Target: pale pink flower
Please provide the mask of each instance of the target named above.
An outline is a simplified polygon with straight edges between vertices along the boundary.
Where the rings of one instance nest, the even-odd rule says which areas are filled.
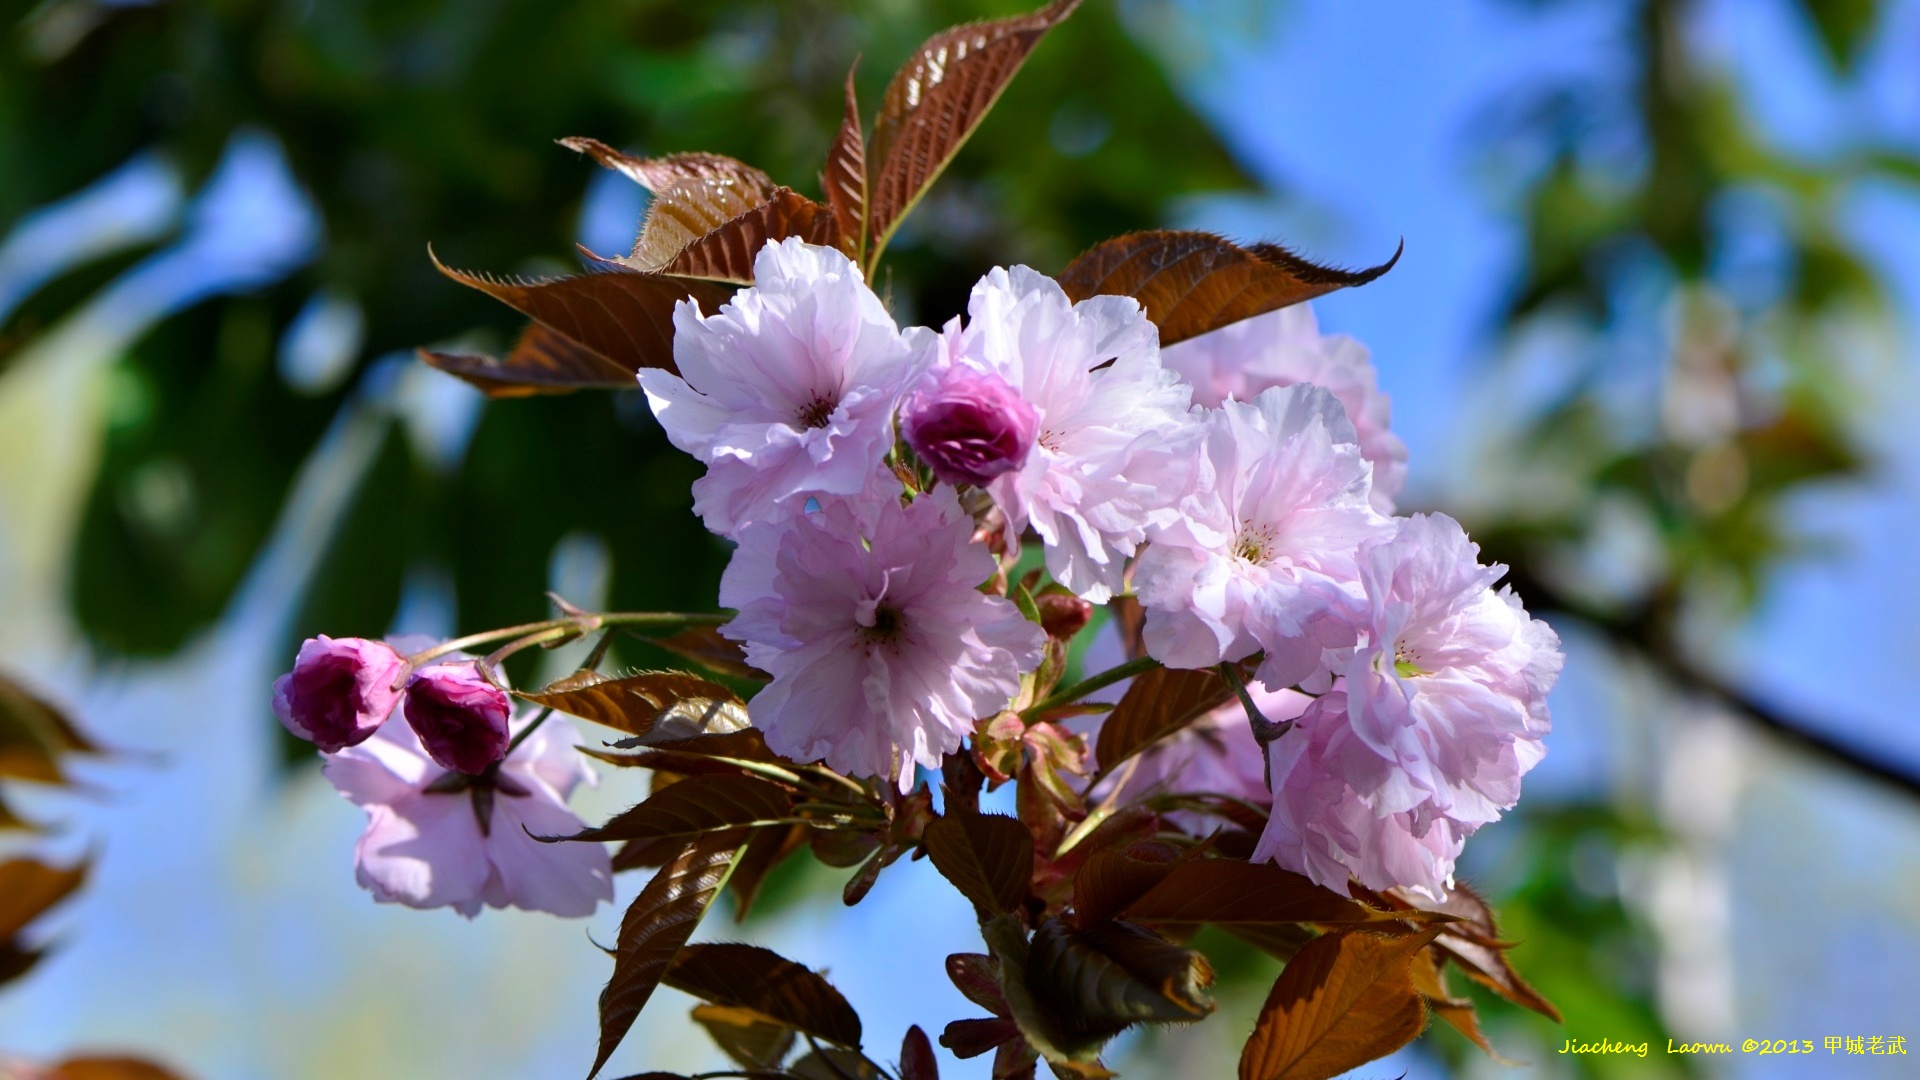
[[[1344,894],[1351,877],[1372,890],[1406,886],[1439,901],[1451,889],[1453,869],[1467,835],[1476,829],[1436,813],[1428,802],[1399,812],[1381,813],[1344,778],[1346,761],[1373,756],[1355,737],[1346,720],[1347,697],[1336,690],[1314,701],[1289,732],[1272,744],[1274,796],[1268,824],[1253,853],[1256,861],[1270,861]]]
[[[900,422],[902,437],[939,480],[953,484],[985,485],[999,475],[1023,467],[1033,447],[1038,430],[1038,414],[1001,376],[961,364],[944,364],[929,374],[902,404]]]
[[[472,659],[433,664],[415,673],[406,685],[400,709],[429,756],[442,767],[470,774],[479,774],[503,757],[510,741],[509,724],[512,702],[506,691],[484,676]]]
[[[902,334],[856,266],[840,251],[789,239],[764,246],[755,259],[755,283],[711,315],[702,315],[696,302],[683,300],[675,309],[674,357],[680,374],[645,368],[638,375],[653,410],[673,444],[710,466],[706,475],[694,484],[695,508],[711,531],[731,536],[749,522],[777,520],[803,511],[810,496],[861,495],[885,475],[882,461],[894,442],[893,410],[909,384],[932,359],[938,340],[929,330]]]
[[[303,641],[293,669],[273,683],[273,709],[284,726],[295,735],[312,742],[324,752],[334,752],[366,740],[388,719],[400,696],[394,685],[404,671],[405,662],[390,645],[361,638],[331,638],[323,635]]]
[[[1343,410],[1327,390],[1305,385],[1267,390],[1248,402],[1230,400],[1205,413],[1193,490],[1178,502],[1178,519],[1150,530],[1151,543],[1136,563],[1134,585],[1147,614],[1145,637],[1148,653],[1173,668],[1200,668],[1265,652],[1256,676],[1271,689],[1291,687],[1319,670],[1324,648],[1352,641],[1347,622],[1335,616],[1357,605],[1357,557],[1362,543],[1391,533],[1391,523],[1372,510],[1368,497],[1370,466],[1362,459]]]
[[[739,612],[720,632],[745,644],[748,661],[774,677],[749,703],[749,715],[774,751],[799,761],[819,760],[849,775],[896,777],[903,791],[912,785],[914,763],[934,768],[974,730],[974,721],[1003,709],[1019,690],[1021,675],[1039,664],[1045,634],[1005,598],[983,594],[976,588],[995,573],[996,563],[983,545],[969,542],[975,527],[951,488],[942,487],[904,507],[892,500],[855,507],[839,500],[783,523],[748,527],[721,581],[720,603]]]
[[[1188,425],[1189,390],[1158,362],[1158,332],[1133,299],[1101,295],[1074,304],[1057,282],[1026,267],[992,269],[972,290],[967,327],[957,341],[948,341],[957,363],[995,374],[1016,390],[1038,415],[1038,440],[1022,467],[994,478],[987,489],[1006,518],[1010,544],[1030,525],[1045,543],[1047,567],[1055,579],[1090,602],[1104,603],[1121,585],[1126,559],[1140,546],[1149,523],[1172,518],[1171,504],[1184,479],[1183,456],[1172,449],[1173,438]]]
[[[1371,499],[1376,510],[1390,515],[1407,476],[1407,447],[1390,429],[1390,398],[1382,393],[1366,347],[1346,334],[1321,335],[1310,304],[1300,303],[1235,323],[1164,348],[1161,361],[1192,385],[1194,403],[1211,408],[1230,398],[1249,400],[1268,388],[1307,383],[1325,387],[1342,403],[1354,427],[1362,455],[1374,466]]]
[[[1546,698],[1564,661],[1556,634],[1543,622],[1529,618],[1512,590],[1490,588],[1506,569],[1478,565],[1478,550],[1455,520],[1435,513],[1401,520],[1398,534],[1364,553],[1361,576],[1368,603],[1357,646],[1343,669],[1352,732],[1373,754],[1346,758],[1347,778],[1379,813],[1395,813],[1429,803],[1434,811],[1469,827],[1490,822],[1519,799],[1521,776],[1545,754],[1541,739],[1551,727]]]
[[[588,842],[544,843],[534,836],[566,836],[582,831],[585,824],[566,808],[566,799],[580,782],[593,782],[593,774],[573,745],[579,738],[569,722],[553,715],[502,762],[496,774],[473,778],[447,772],[431,760],[408,724],[388,724],[364,743],[325,757],[324,774],[346,798],[365,809],[370,820],[356,848],[356,878],[377,900],[421,908],[451,906],[470,919],[483,907],[517,907],[576,917],[591,914],[598,903],[612,900],[611,866],[604,845]],[[485,785],[489,795],[476,798],[472,786],[448,792],[431,788],[458,785]]]

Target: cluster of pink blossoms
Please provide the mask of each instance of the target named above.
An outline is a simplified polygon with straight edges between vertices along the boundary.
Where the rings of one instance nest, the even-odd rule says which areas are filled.
[[[938,331],[898,328],[850,259],[794,239],[768,245],[756,259],[756,284],[710,315],[688,301],[675,312],[677,374],[649,369],[639,378],[669,439],[710,467],[693,492],[705,523],[738,543],[720,597],[740,614],[722,629],[772,681],[748,706],[774,752],[911,787],[916,765],[931,768],[1015,697],[1044,654],[1045,634],[1008,600],[980,589],[1031,533],[1054,580],[1094,604],[1131,589],[1146,610],[1146,652],[1169,667],[1194,668],[1255,659],[1255,704],[1293,727],[1272,744],[1271,791],[1264,758],[1237,704],[1151,752],[1129,784],[1230,794],[1272,807],[1256,854],[1343,892],[1348,879],[1445,895],[1464,838],[1517,801],[1520,777],[1542,757],[1547,697],[1562,660],[1554,633],[1522,610],[1455,521],[1439,515],[1390,518],[1407,458],[1363,348],[1346,337],[1321,337],[1305,307],[1287,308],[1166,348],[1135,300],[1105,295],[1073,303],[1057,282],[1027,268],[994,269],[973,288],[966,316]],[[935,482],[909,485],[919,465]]]
[[[749,716],[774,753],[912,789],[918,767],[933,768],[1012,702],[1046,655],[1047,632],[993,588],[1033,536],[1058,584],[1093,605],[1130,590],[1145,610],[1145,653],[1170,668],[1250,663],[1252,705],[1285,732],[1262,748],[1238,700],[1150,749],[1123,779],[1127,794],[1223,794],[1269,810],[1255,854],[1342,892],[1350,880],[1444,896],[1465,837],[1513,805],[1550,724],[1545,700],[1562,662],[1554,632],[1528,615],[1449,517],[1390,517],[1406,460],[1364,349],[1347,337],[1322,337],[1304,305],[1280,310],[1165,348],[1135,300],[1105,295],[1074,303],[1057,282],[1025,267],[992,270],[971,292],[967,315],[938,330],[898,327],[855,265],[839,251],[788,239],[758,253],[755,282],[711,315],[684,301],[674,312],[677,373],[647,369],[638,377],[669,439],[709,467],[692,492],[704,523],[737,544],[718,598],[738,614],[721,628],[772,681],[749,701]],[[310,639],[274,693],[281,721],[326,753],[326,775],[370,816],[357,853],[360,881],[381,900],[474,913],[485,903],[584,915],[611,896],[609,858],[597,843],[537,843],[582,830],[564,801],[590,773],[561,720],[526,735],[506,692],[470,659],[419,667],[378,641]],[[1112,633],[1096,638],[1088,663],[1122,660]]]
[[[530,717],[513,718],[511,696],[469,658],[442,659],[416,669],[387,642],[321,636],[304,642],[292,670],[274,683],[273,707],[283,725],[324,752],[323,772],[342,794],[367,810],[368,823],[356,849],[357,879],[379,900],[423,908],[450,906],[471,918],[484,906],[514,906],[582,917],[613,897],[610,858],[599,844],[545,844],[533,838],[578,833],[585,825],[565,807],[568,796],[594,775],[574,748],[577,737],[570,724],[554,716],[529,732]]]

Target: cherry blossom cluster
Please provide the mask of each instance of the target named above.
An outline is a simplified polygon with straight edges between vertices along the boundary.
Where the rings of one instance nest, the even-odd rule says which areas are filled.
[[[1251,695],[1151,752],[1127,783],[1234,795],[1271,808],[1256,854],[1343,892],[1349,880],[1445,895],[1464,838],[1516,803],[1521,776],[1541,758],[1561,655],[1553,631],[1527,615],[1455,521],[1440,515],[1389,516],[1405,476],[1405,446],[1388,430],[1388,405],[1363,347],[1346,337],[1321,335],[1303,304],[1166,347],[1135,300],[1109,295],[1073,302],[1057,282],[1026,267],[994,268],[972,289],[966,316],[938,330],[898,327],[855,265],[839,252],[788,239],[760,251],[753,285],[711,314],[686,301],[675,310],[675,373],[647,369],[638,376],[669,439],[709,467],[692,492],[706,526],[737,543],[719,598],[739,614],[722,629],[772,681],[748,706],[774,752],[911,788],[916,766],[932,768],[1011,702],[1045,653],[1045,632],[1005,596],[1005,571],[1034,538],[1053,580],[1093,605],[1130,591],[1145,609],[1145,652],[1169,668],[1252,664]],[[1269,746],[1255,742],[1252,720],[1267,724]]]
[[[478,662],[456,655],[429,659],[437,649],[424,649],[416,662],[386,642],[321,636],[305,641],[292,670],[273,684],[273,708],[285,728],[322,750],[324,774],[344,796],[366,809],[369,821],[355,851],[356,879],[379,900],[423,908],[450,906],[470,918],[484,906],[534,909],[582,917],[613,897],[610,858],[600,844],[544,844],[534,837],[570,835],[585,826],[565,805],[576,786],[593,780],[570,723],[550,716],[535,730],[530,715],[515,718],[510,694]]]
[[[708,466],[691,491],[704,524],[736,545],[718,595],[733,617],[719,628],[770,681],[748,701],[748,717],[777,755],[895,784],[903,793],[1019,700],[1055,638],[1071,638],[1093,606],[1130,594],[1145,612],[1139,643],[1162,666],[1249,674],[1244,694],[1155,746],[1093,794],[1227,796],[1268,812],[1254,854],[1344,893],[1349,881],[1445,896],[1465,838],[1512,806],[1550,728],[1546,700],[1562,660],[1554,632],[1528,615],[1452,518],[1392,515],[1407,460],[1365,349],[1348,337],[1322,335],[1302,304],[1167,346],[1134,299],[1105,295],[1074,302],[1056,281],[1025,267],[994,268],[972,289],[966,315],[937,330],[899,327],[854,263],[838,251],[788,238],[758,252],[754,283],[711,314],[685,300],[674,311],[676,372],[647,368],[638,378],[670,441]],[[382,900],[465,912],[506,904],[580,916],[611,897],[609,858],[599,843],[539,843],[583,830],[565,800],[591,774],[565,721],[519,717],[492,667],[433,646],[408,658],[380,641],[312,638],[275,688],[275,710],[288,729],[320,747],[327,777],[370,817],[356,854],[360,882]],[[1027,614],[1009,594],[1010,573],[1032,542],[1054,583]],[[1111,621],[1086,650],[1089,671],[1126,660]]]

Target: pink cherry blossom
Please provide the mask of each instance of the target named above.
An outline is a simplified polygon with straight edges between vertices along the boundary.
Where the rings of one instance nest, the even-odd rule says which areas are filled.
[[[1338,690],[1315,700],[1290,731],[1272,744],[1274,796],[1269,820],[1253,856],[1307,876],[1319,884],[1345,894],[1350,877],[1370,888],[1408,887],[1438,901],[1451,889],[1453,868],[1467,836],[1475,829],[1437,813],[1426,803],[1398,812],[1382,813],[1344,777],[1346,763],[1371,756],[1371,751],[1358,742],[1346,720],[1347,696]]]
[[[914,782],[913,764],[935,767],[973,731],[975,720],[1005,708],[1042,655],[1044,633],[1005,598],[983,594],[976,588],[995,573],[995,562],[983,545],[970,542],[975,527],[951,488],[942,487],[902,508],[896,500],[854,507],[839,499],[787,522],[748,527],[721,581],[720,602],[739,612],[720,632],[745,644],[747,660],[774,677],[749,703],[749,715],[774,751],[801,761],[818,760],[852,775],[895,777],[904,791]]]
[[[579,738],[569,722],[553,715],[509,755],[493,775],[472,779],[445,771],[430,759],[410,725],[390,723],[362,744],[327,756],[322,771],[344,796],[367,811],[369,823],[356,848],[356,878],[377,900],[421,908],[451,906],[470,919],[484,906],[525,908],[573,917],[590,915],[598,903],[612,900],[611,864],[603,845],[587,842],[545,843],[533,837],[577,834],[585,825],[566,808],[566,799],[580,782],[593,782],[593,774],[573,745]],[[476,798],[473,785],[483,785],[487,794]]]
[[[1564,661],[1554,631],[1528,616],[1511,590],[1491,588],[1505,568],[1479,566],[1478,551],[1455,521],[1442,515],[1418,515],[1400,522],[1397,534],[1363,552],[1360,579],[1367,599],[1356,642],[1333,691],[1316,701],[1295,729],[1274,743],[1276,806],[1256,855],[1304,872],[1325,884],[1343,883],[1348,872],[1369,886],[1406,885],[1440,897],[1450,886],[1451,868],[1465,838],[1518,801],[1522,776],[1543,758],[1550,721],[1546,698]]]
[[[335,752],[366,740],[388,719],[400,696],[394,685],[405,669],[405,662],[390,645],[361,638],[332,638],[322,635],[304,641],[298,653],[293,670],[277,679],[273,685],[273,709],[284,726],[292,733],[314,743],[324,752]]]
[[[1390,523],[1371,509],[1368,494],[1370,466],[1362,459],[1343,410],[1327,390],[1305,385],[1267,390],[1249,402],[1231,400],[1203,414],[1197,476],[1191,493],[1180,500],[1178,519],[1150,530],[1151,543],[1135,565],[1134,584],[1147,613],[1145,636],[1148,653],[1173,668],[1200,668],[1265,652],[1257,677],[1271,689],[1289,688],[1316,673],[1325,647],[1352,640],[1343,620],[1331,617],[1356,604],[1357,557],[1362,543],[1391,533]]]
[[[944,364],[932,373],[908,396],[900,412],[903,438],[938,479],[948,483],[982,485],[1025,464],[1037,435],[1038,415],[1001,376],[960,364]]]
[[[675,309],[674,357],[680,374],[646,368],[638,374],[651,406],[672,443],[710,466],[707,475],[693,485],[695,508],[710,530],[730,536],[750,522],[783,518],[803,511],[810,496],[861,494],[885,480],[882,461],[894,442],[893,411],[903,392],[934,355],[938,339],[925,329],[903,335],[853,263],[839,251],[790,239],[764,246],[755,259],[755,282],[713,315],[703,315],[694,301],[681,302]]]
[[[1493,821],[1519,798],[1520,777],[1545,754],[1540,740],[1551,727],[1546,698],[1564,661],[1556,634],[1545,624],[1529,617],[1511,590],[1490,588],[1506,568],[1479,566],[1477,548],[1454,519],[1436,514],[1403,519],[1395,537],[1366,551],[1361,576],[1368,603],[1358,646],[1344,666],[1349,718],[1355,737],[1374,754],[1349,767],[1349,778],[1379,812],[1393,813],[1430,802],[1435,811],[1469,826]]]
[[[994,269],[975,286],[969,302],[969,321],[958,341],[949,343],[959,363],[997,375],[1016,390],[1038,415],[1038,440],[1021,468],[996,477],[987,488],[1006,519],[1011,545],[1030,524],[1045,544],[1047,565],[1054,579],[1089,601],[1104,603],[1121,585],[1126,559],[1140,546],[1148,524],[1173,518],[1172,503],[1184,479],[1183,458],[1169,444],[1186,425],[1190,391],[1158,362],[1157,330],[1131,298],[1101,295],[1073,304],[1058,283],[1024,266]]]
[[[511,699],[505,690],[484,676],[472,659],[434,664],[415,673],[405,687],[400,709],[430,757],[442,767],[470,774],[480,774],[504,755],[508,747]]]
[[[1390,515],[1407,476],[1407,447],[1390,429],[1390,398],[1382,393],[1366,347],[1348,335],[1320,335],[1311,305],[1302,303],[1234,323],[1163,349],[1162,362],[1192,385],[1194,403],[1211,408],[1230,398],[1249,400],[1268,388],[1307,383],[1325,387],[1342,403],[1354,427],[1362,454],[1374,466],[1372,503],[1379,512]]]

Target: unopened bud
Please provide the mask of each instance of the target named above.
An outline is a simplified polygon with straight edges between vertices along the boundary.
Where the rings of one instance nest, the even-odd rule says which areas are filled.
[[[273,686],[273,709],[286,729],[331,754],[368,739],[391,714],[400,694],[393,688],[406,663],[389,645],[361,638],[330,638],[323,635],[305,640],[299,650],[293,670],[277,679]]]
[[[417,673],[406,686],[402,709],[429,756],[444,768],[476,775],[504,757],[510,744],[509,721],[512,703],[506,692],[482,675],[473,661],[434,665]]]

